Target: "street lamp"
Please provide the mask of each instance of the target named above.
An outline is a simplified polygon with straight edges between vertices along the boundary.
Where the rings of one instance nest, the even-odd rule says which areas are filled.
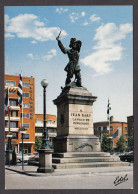
[[[22,136],[26,133],[26,129],[22,127],[20,130],[21,137],[22,141],[22,170],[24,170],[24,156],[23,158],[24,150],[24,146],[23,141],[24,137]],[[22,114],[22,116],[23,116],[23,115]]]
[[[111,143],[112,137],[110,135],[109,140],[109,153],[111,153]]]
[[[43,132],[42,145],[42,149],[48,148],[49,150],[50,146],[49,143],[49,139],[48,132],[46,124],[46,88],[48,85],[48,83],[46,79],[43,79],[41,82],[42,88],[43,86]]]
[[[48,85],[48,83],[46,79],[43,79],[41,82],[41,84],[43,88],[43,130],[42,145],[41,149],[38,150],[39,154],[39,168],[37,170],[38,174],[39,172],[42,173],[50,173],[54,172],[54,168],[52,166],[52,157],[53,149],[50,148],[49,141],[48,131],[46,125],[46,88]]]
[[[12,150],[11,142],[12,134],[10,130],[10,113],[11,115],[10,107],[8,107],[9,123],[9,131],[7,135],[8,140],[8,144],[7,148],[8,152],[8,155],[7,160],[10,168],[10,162],[11,158]],[[9,91],[9,88],[8,89]]]
[[[10,152],[12,151],[11,142],[12,135],[9,131],[9,134],[7,134],[8,142],[8,148],[7,146],[8,154],[8,164],[10,168],[10,159],[11,161]]]

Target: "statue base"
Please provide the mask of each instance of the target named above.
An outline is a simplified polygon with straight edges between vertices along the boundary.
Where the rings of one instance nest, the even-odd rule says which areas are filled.
[[[99,138],[94,135],[93,126],[93,113],[92,108],[93,102],[95,102],[97,97],[93,96],[86,88],[82,87],[73,87],[75,88],[66,87],[58,97],[54,100],[54,104],[58,105],[57,106],[57,135],[58,136],[53,139],[54,152],[95,152],[100,151],[100,145]]]
[[[69,135],[67,136],[58,136],[54,138],[53,142],[54,148],[54,152],[96,152],[100,151],[100,145],[99,138],[93,135],[86,136],[74,135]]]

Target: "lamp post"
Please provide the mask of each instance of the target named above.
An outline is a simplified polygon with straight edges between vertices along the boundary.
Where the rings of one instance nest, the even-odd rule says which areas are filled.
[[[110,136],[108,140],[109,140],[109,153],[111,153],[111,143],[112,137]]]
[[[43,132],[42,145],[42,149],[49,148],[50,148],[49,142],[48,129],[47,131],[46,120],[46,88],[48,85],[48,83],[46,79],[43,79],[41,82],[41,84],[43,88]]]
[[[42,146],[40,150],[38,150],[39,154],[39,169],[38,167],[37,172],[44,173],[50,173],[54,172],[54,168],[52,166],[52,155],[53,151],[50,147],[49,140],[48,131],[46,125],[46,88],[48,85],[48,83],[46,79],[43,79],[41,82],[41,84],[43,88],[43,133],[42,142]]]
[[[23,126],[20,131],[22,142],[22,170],[24,170],[24,155],[23,157],[24,153],[24,148],[23,139],[24,137],[23,136],[26,132],[24,127],[24,131],[22,130]]]
[[[12,134],[10,130],[10,113],[11,115],[10,107],[8,107],[9,123],[9,131],[7,135],[8,140],[8,144],[7,149],[8,153],[7,151],[8,156],[6,156],[6,160],[10,168],[10,162],[12,159],[12,149],[11,142]],[[8,88],[8,90],[9,90],[9,89]]]
[[[8,133],[10,134],[7,134],[8,142],[8,149],[7,147],[8,153],[8,165],[10,168],[10,159],[11,161],[10,153],[12,150],[11,146],[11,142],[12,134]]]

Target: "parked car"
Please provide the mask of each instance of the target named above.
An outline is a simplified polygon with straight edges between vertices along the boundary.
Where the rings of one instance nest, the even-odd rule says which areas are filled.
[[[37,166],[39,165],[39,154],[34,154],[36,155],[28,160],[28,165],[32,165]]]
[[[32,154],[32,158],[36,158],[39,157],[39,153],[37,152],[36,152]]]
[[[29,159],[37,157],[39,155],[38,152],[34,152],[36,153],[28,153]]]
[[[22,153],[20,153],[16,155],[17,159],[17,162],[22,162]],[[24,154],[23,157],[24,162],[28,162],[29,158],[30,157],[26,154]]]
[[[121,161],[134,162],[134,153],[132,152],[128,152],[130,153],[124,153],[126,154],[119,155]]]
[[[36,153],[32,153],[24,154],[23,156],[24,162],[28,162],[31,158],[34,158],[39,155],[38,154],[36,151]],[[22,162],[22,153],[18,153],[20,154],[17,154],[17,162]]]

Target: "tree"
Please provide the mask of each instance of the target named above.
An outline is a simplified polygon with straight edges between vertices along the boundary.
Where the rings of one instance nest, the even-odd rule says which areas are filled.
[[[102,151],[107,152],[114,150],[113,149],[111,138],[110,140],[107,134],[103,134],[102,139],[101,147]]]
[[[117,141],[116,148],[118,152],[124,152],[125,151],[126,143],[125,145],[125,140],[124,136],[120,136],[119,140]]]
[[[131,151],[135,150],[134,149],[134,140],[133,136],[130,136],[128,139],[128,145]]]
[[[41,148],[42,144],[42,139],[39,137],[35,137],[35,141],[34,150],[36,151]]]

